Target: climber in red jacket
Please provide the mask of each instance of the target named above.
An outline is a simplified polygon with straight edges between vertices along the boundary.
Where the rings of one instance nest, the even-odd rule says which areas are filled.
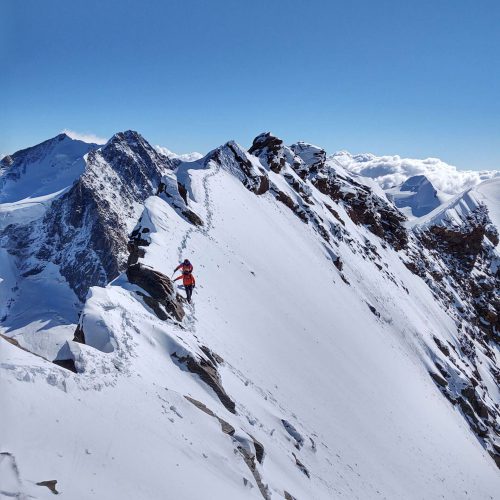
[[[195,286],[195,279],[191,272],[184,272],[183,270],[183,274],[175,278],[174,281],[176,281],[182,278],[184,287],[186,292],[186,296],[188,303],[191,303],[191,298],[193,290]]]

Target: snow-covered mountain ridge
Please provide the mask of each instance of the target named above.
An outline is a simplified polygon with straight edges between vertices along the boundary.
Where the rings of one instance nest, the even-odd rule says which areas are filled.
[[[11,303],[3,308],[0,379],[8,433],[1,433],[1,470],[10,481],[4,492],[44,498],[53,493],[38,482],[57,479],[57,489],[71,498],[87,498],[93,493],[100,498],[338,498],[494,498],[500,485],[494,462],[499,456],[498,330],[499,326],[497,231],[491,209],[495,188],[475,188],[440,207],[409,229],[406,218],[373,181],[350,174],[319,147],[301,143],[288,147],[269,133],[258,136],[248,151],[231,141],[193,162],[172,161],[150,146],[138,133],[126,131],[86,156],[85,172],[54,200],[42,218],[7,226],[2,233],[3,280],[0,291]],[[178,260],[187,256],[193,261],[198,285],[194,306],[186,304],[169,277]],[[42,319],[36,309],[28,318],[24,309],[37,303],[36,285],[46,287],[61,301],[71,297],[74,317],[63,318],[57,300]],[[28,407],[37,407],[37,425],[27,424]],[[66,462],[73,455],[74,468]]]

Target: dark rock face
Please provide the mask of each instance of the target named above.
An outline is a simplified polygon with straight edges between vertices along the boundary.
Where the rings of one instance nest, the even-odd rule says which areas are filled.
[[[57,482],[59,481],[55,480],[48,480],[44,481],[38,482],[36,484],[39,486],[44,486],[48,488],[52,493],[56,495],[60,493],[59,492],[56,488]]]
[[[496,257],[487,241],[487,233],[491,225],[486,207],[480,206],[467,216],[459,227],[454,227],[444,224],[437,224],[418,234],[421,244],[430,251],[432,255],[442,263],[441,280],[435,280],[436,275],[434,271],[434,286],[444,292],[447,283],[451,282],[463,299],[469,306],[469,320],[491,340],[498,342],[500,338],[500,298],[498,292],[500,288],[500,273],[492,274],[491,269],[495,267],[494,261]],[[426,273],[426,263],[423,258],[416,258],[416,267],[422,275]]]
[[[72,359],[67,359],[65,360],[54,360],[53,363],[74,373],[78,373],[77,369],[76,368],[75,361]]]
[[[126,273],[130,283],[135,284],[147,292],[147,294],[141,294],[144,301],[155,313],[161,320],[173,319],[180,321],[184,318],[184,312],[180,300],[175,292],[172,281],[166,276],[159,272],[147,267],[139,263],[128,266]]]
[[[434,341],[443,357],[441,361],[435,360],[436,371],[429,374],[447,399],[460,410],[468,424],[500,468],[500,455],[494,445],[500,437],[500,431],[496,422],[500,419],[500,410],[488,394],[488,387],[480,375],[479,364],[482,370],[489,367],[493,380],[498,377],[495,352],[499,343],[500,321],[500,300],[498,292],[500,288],[500,274],[490,272],[495,268],[497,259],[488,235],[491,225],[486,207],[480,205],[461,219],[461,223],[453,223],[445,218],[415,233],[415,241],[408,252],[409,260],[405,262],[409,270],[424,279],[439,302],[460,327],[460,349],[444,343],[435,336]],[[492,361],[486,365],[477,356],[478,350]]]
[[[149,232],[148,228],[143,228],[139,226],[132,232],[129,238],[127,245],[127,249],[129,252],[129,256],[127,262],[127,267],[137,263],[139,259],[145,257],[145,251],[144,247],[149,246],[150,243],[148,239],[145,239],[145,235]]]
[[[103,147],[88,154],[86,170],[69,191],[55,201],[43,219],[26,226],[8,226],[4,232],[9,241],[8,251],[20,257],[22,272],[31,272],[33,268],[42,269],[49,261],[60,266],[60,271],[80,299],[84,299],[90,286],[97,285],[104,286],[124,270],[126,262],[128,225],[139,217],[142,204],[147,197],[154,194],[164,172],[171,168],[170,160],[157,153],[137,132],[128,131],[117,134]]]
[[[217,364],[213,362],[213,360],[207,357],[205,358],[201,357],[195,358],[188,354],[178,356],[176,352],[171,355],[177,362],[183,366],[190,372],[199,376],[201,380],[211,387],[223,405],[232,413],[236,413],[234,401],[229,397],[222,385],[217,369]]]
[[[308,181],[336,203],[342,203],[352,220],[357,224],[365,227],[398,250],[405,248],[408,242],[408,235],[403,223],[406,219],[395,207],[352,178],[340,176],[327,162],[326,153],[322,148],[301,142],[288,147],[283,145],[283,141],[267,133],[257,136],[248,152],[260,158],[261,163],[272,171],[281,174],[296,194],[295,200],[269,181],[271,193],[305,223],[310,223],[325,241],[329,242],[331,229],[325,225],[311,209],[311,191]],[[336,212],[334,216],[345,225]],[[331,213],[332,207],[326,207]]]
[[[255,138],[252,145],[247,152],[263,159],[265,164],[268,164],[271,170],[276,173],[280,173],[281,169],[285,166],[286,162],[284,154],[283,141],[276,137],[272,136],[270,132],[268,132],[260,135]]]
[[[309,175],[315,175],[324,170],[326,165],[326,151],[323,149],[303,142],[299,142],[292,145],[290,148],[296,156],[302,160],[302,166],[299,162],[295,162],[291,165],[295,167],[297,172],[301,178],[305,178]]]
[[[355,224],[364,226],[371,232],[387,242],[396,250],[400,250],[406,247],[408,243],[408,234],[403,224],[406,219],[404,215],[386,201],[379,197],[366,187],[349,178],[344,178],[332,171],[326,175],[314,177],[312,181],[318,190],[329,197],[335,202],[341,202]]]
[[[79,324],[78,324],[76,329],[74,335],[73,341],[78,343],[85,344],[86,344],[84,331],[81,325]]]

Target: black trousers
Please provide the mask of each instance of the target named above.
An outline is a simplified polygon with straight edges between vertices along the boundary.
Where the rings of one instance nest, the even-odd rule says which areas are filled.
[[[186,287],[185,285],[186,296],[187,300],[190,304],[191,301],[191,298],[194,286],[192,285],[187,285]]]

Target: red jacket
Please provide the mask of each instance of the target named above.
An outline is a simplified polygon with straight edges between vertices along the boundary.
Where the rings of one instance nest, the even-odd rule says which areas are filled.
[[[186,286],[194,286],[195,284],[195,279],[193,275],[189,273],[190,274],[184,274],[179,276],[174,279],[174,281],[181,279],[183,280],[183,285]]]

